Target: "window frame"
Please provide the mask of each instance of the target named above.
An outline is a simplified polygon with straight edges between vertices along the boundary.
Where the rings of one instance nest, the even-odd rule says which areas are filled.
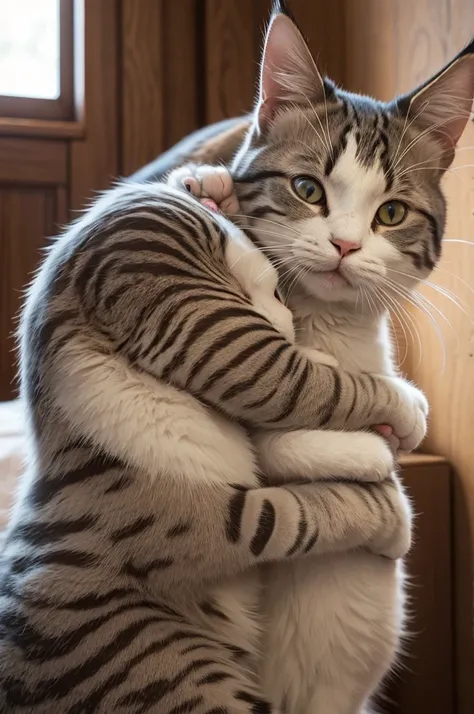
[[[74,94],[74,0],[59,0],[60,67],[60,90],[59,95],[56,99],[21,97],[0,95],[0,117],[16,119],[29,119],[52,120],[73,121],[75,117]]]

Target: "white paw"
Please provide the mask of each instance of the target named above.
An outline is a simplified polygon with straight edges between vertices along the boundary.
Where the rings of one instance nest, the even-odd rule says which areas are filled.
[[[347,474],[341,474],[343,478],[364,482],[379,482],[389,478],[396,468],[396,464],[389,443],[376,434],[361,432],[353,435],[357,438],[357,459],[352,467],[348,463]]]
[[[168,185],[186,190],[203,203],[208,199],[212,200],[223,213],[231,214],[239,212],[239,203],[234,188],[232,176],[224,166],[218,166],[187,164],[169,173],[167,180]]]
[[[427,431],[427,421],[429,409],[427,400],[423,393],[413,385],[404,379],[396,377],[397,378],[387,378],[392,396],[392,400],[387,405],[388,423],[393,427],[394,435],[399,440],[399,448],[403,451],[411,451],[417,448],[423,440]]]
[[[377,499],[381,508],[382,517],[376,535],[371,539],[370,550],[377,554],[393,560],[405,557],[410,549],[412,541],[412,511],[410,503],[397,477],[393,477],[381,483],[372,485],[373,494]]]

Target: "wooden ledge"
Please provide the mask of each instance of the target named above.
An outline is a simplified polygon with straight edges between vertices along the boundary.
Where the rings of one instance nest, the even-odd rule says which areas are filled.
[[[80,121],[65,121],[15,118],[0,117],[0,136],[35,137],[47,137],[55,139],[74,139],[81,138],[84,134],[84,123]]]
[[[413,453],[400,456],[399,462],[402,467],[408,467],[430,465],[439,464],[443,464],[447,465],[448,461],[443,457],[435,455],[420,453]]]

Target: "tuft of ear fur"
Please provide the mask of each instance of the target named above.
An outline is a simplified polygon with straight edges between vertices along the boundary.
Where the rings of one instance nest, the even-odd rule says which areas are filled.
[[[275,0],[272,15],[266,34],[260,72],[259,94],[256,112],[257,125],[260,131],[264,131],[273,118],[278,109],[286,103],[303,103],[323,101],[330,84],[324,81],[316,66],[308,46],[285,4],[282,0]]]
[[[395,100],[395,108],[415,124],[425,130],[428,135],[435,137],[442,148],[441,165],[443,169],[448,168],[454,157],[455,149],[468,120],[472,115],[472,108],[474,97],[474,39],[449,63],[433,77],[419,87]]]

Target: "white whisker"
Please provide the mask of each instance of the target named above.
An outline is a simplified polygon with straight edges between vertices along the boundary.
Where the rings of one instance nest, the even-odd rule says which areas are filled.
[[[387,284],[388,288],[397,294],[404,300],[422,312],[429,320],[437,336],[441,346],[442,352],[442,365],[441,374],[444,373],[446,366],[446,347],[443,335],[438,324],[426,304],[417,298],[423,297],[419,294],[412,293],[389,278],[385,277],[384,280]],[[428,300],[427,303],[434,307]]]

